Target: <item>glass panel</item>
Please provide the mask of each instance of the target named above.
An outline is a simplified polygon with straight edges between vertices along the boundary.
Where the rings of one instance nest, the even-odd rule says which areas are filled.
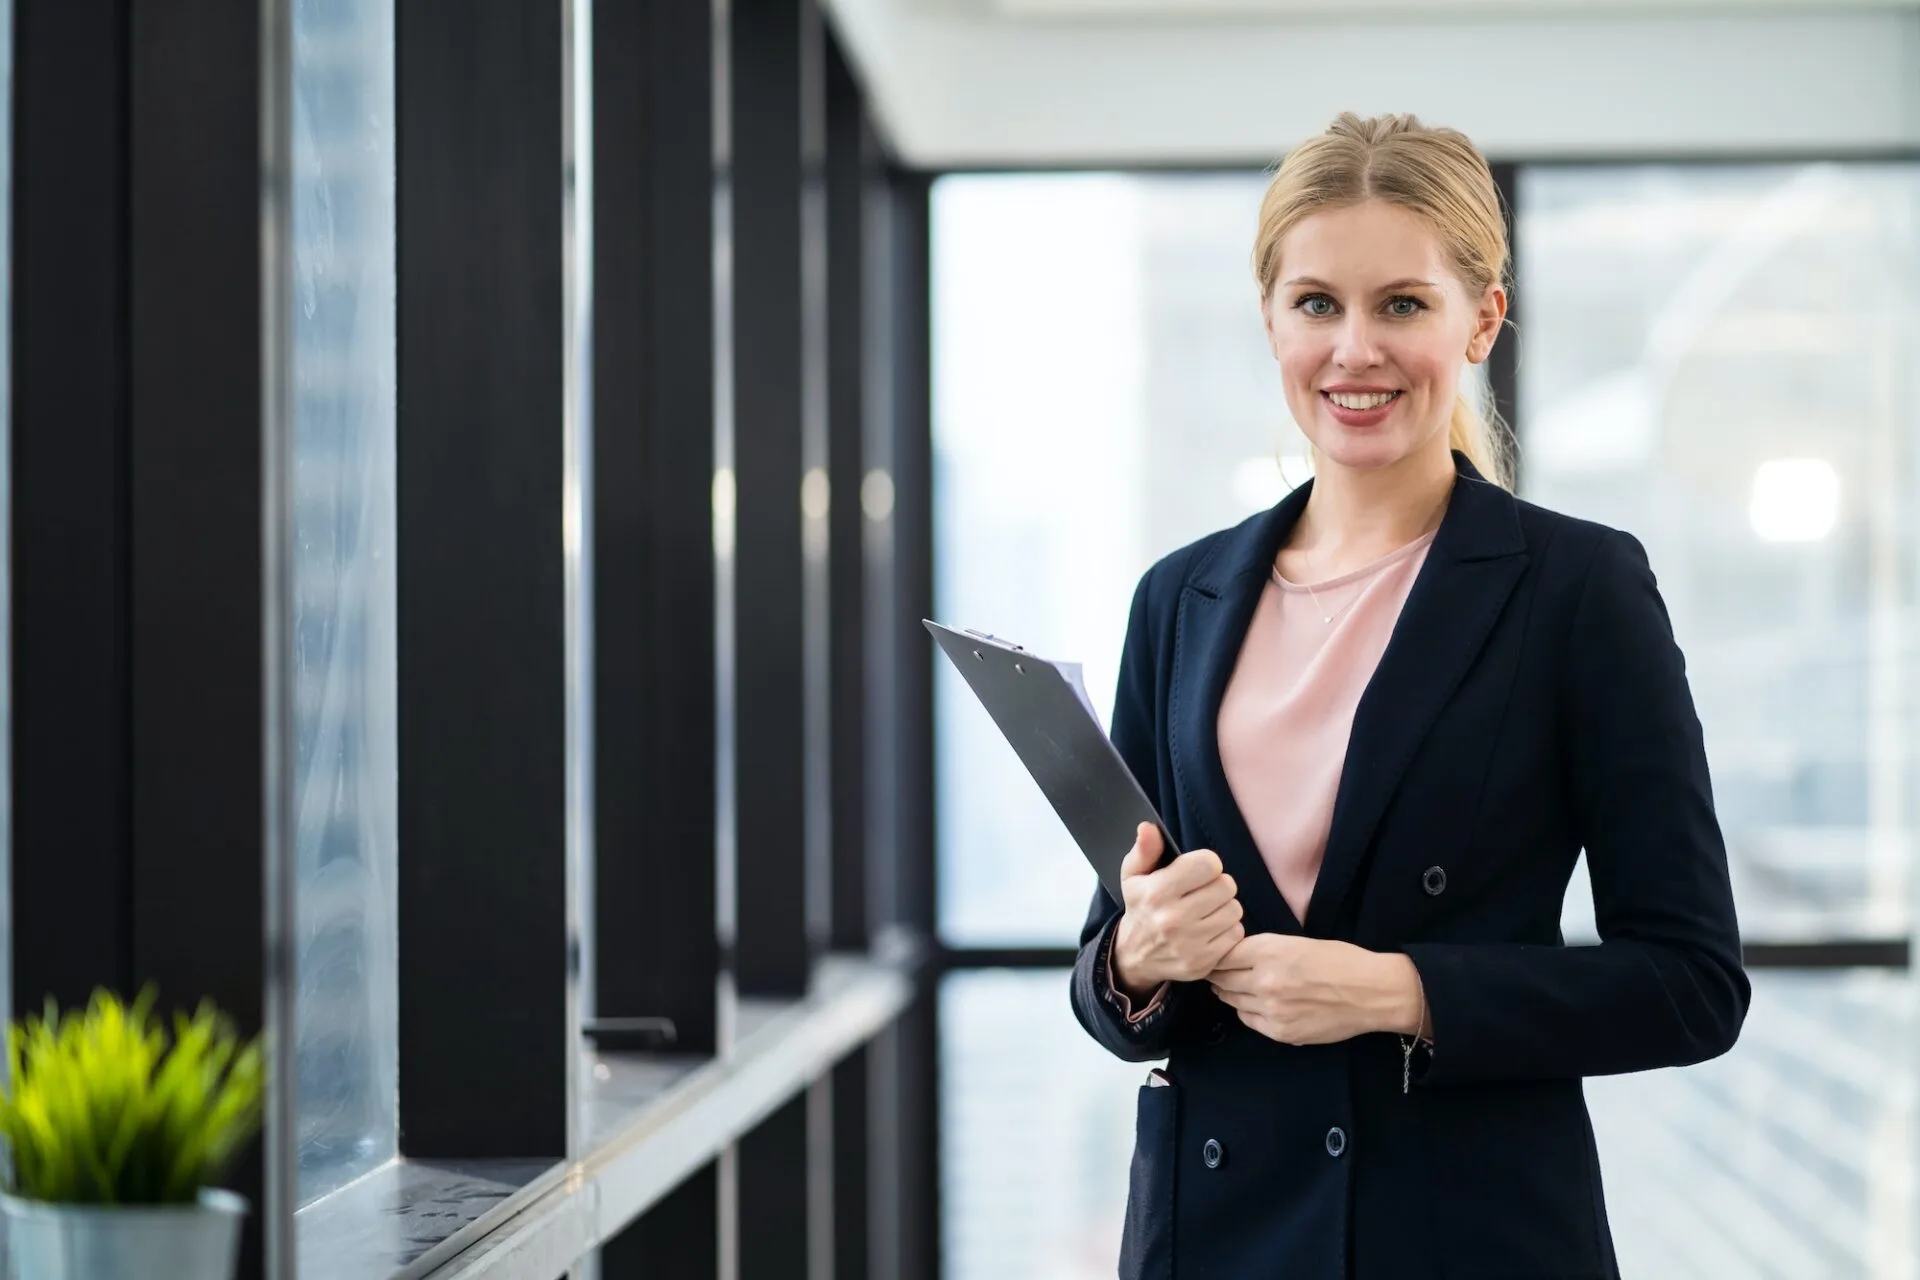
[[[1248,261],[1262,182],[1260,176],[948,176],[934,187],[932,215],[937,617],[946,622],[992,632],[1048,656],[1080,661],[1102,717],[1108,716],[1131,593],[1140,573],[1159,555],[1277,500],[1283,489],[1276,451],[1292,450],[1291,474],[1304,475],[1304,443],[1288,416],[1264,341]],[[1056,817],[956,673],[941,660],[936,683],[940,929],[956,946],[1073,943],[1096,880]]]
[[[1920,166],[1815,165],[1707,168],[1560,168],[1526,172],[1521,189],[1525,358],[1521,390],[1526,494],[1548,506],[1630,529],[1645,542],[1684,649],[1703,722],[1744,930],[1751,940],[1907,935],[1912,911],[1915,537],[1906,502],[1920,476],[1914,371],[1920,336]],[[1570,927],[1591,933],[1582,902],[1570,910]]]
[[[305,1202],[391,1157],[396,1149],[397,1002],[396,875],[397,812],[395,526],[395,345],[393,0],[294,0],[293,144],[294,644],[297,750],[297,1053],[300,1199]]]
[[[1735,1053],[1695,1068],[1589,1081],[1587,1092],[1600,1147],[1604,1183],[1622,1274],[1677,1280],[1828,1277],[1903,1278],[1915,1275],[1913,985],[1908,975],[1865,971],[1833,974],[1758,972],[1752,1009]]]
[[[1920,438],[1914,371],[1920,344],[1920,165],[1558,168],[1524,171],[1520,191],[1523,471],[1527,495],[1551,507],[1631,529],[1646,545],[1686,656],[1706,739],[1744,932],[1749,940],[1909,937],[1912,919],[1915,540],[1910,510]],[[1752,1016],[1734,1054],[1701,1068],[1589,1085],[1624,1271],[1661,1276],[1914,1275],[1913,985],[1904,975],[1759,975]],[[1569,936],[1593,936],[1592,906],[1581,875],[1567,907]]]
[[[1151,1064],[1120,1063],[1088,1039],[1067,1010],[1068,973],[984,971],[950,975],[942,983],[940,1002],[942,1271],[947,1280],[1110,1280],[1116,1271],[1132,1144],[1136,1094]]]

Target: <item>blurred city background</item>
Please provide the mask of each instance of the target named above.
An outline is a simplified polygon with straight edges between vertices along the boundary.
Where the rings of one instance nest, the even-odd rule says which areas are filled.
[[[1746,937],[1771,942],[1906,938],[1912,928],[1919,538],[1912,499],[1920,480],[1920,163],[1522,165],[1517,190],[1521,494],[1547,506],[1633,530],[1645,541],[1690,664]],[[1089,689],[1110,700],[1133,581],[1159,555],[1270,504],[1311,471],[1264,345],[1248,261],[1263,174],[948,176],[934,193],[936,519],[940,615],[1017,640],[1040,653],[1086,661]],[[1915,1014],[1906,972],[1757,973],[1753,1011],[1735,1053],[1699,1068],[1589,1083],[1622,1271],[1643,1276],[1907,1276],[1915,1273]],[[988,972],[950,978],[942,1001],[947,1259],[954,1277],[1111,1275],[1139,1068],[1109,1061],[1062,1016],[1065,974]],[[1060,825],[956,674],[939,670],[940,928],[950,944],[1021,946],[1074,942],[1091,885]],[[1595,939],[1582,869],[1566,910],[1568,941]],[[1066,1158],[1028,1160],[1034,1145]]]

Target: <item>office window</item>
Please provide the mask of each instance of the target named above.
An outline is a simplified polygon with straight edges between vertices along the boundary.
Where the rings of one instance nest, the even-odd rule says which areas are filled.
[[[1703,725],[1744,933],[1749,941],[1904,940],[1911,934],[1915,825],[1916,535],[1911,497],[1920,478],[1920,424],[1914,354],[1920,350],[1920,165],[1824,165],[1571,167],[1525,170],[1519,188],[1523,357],[1519,375],[1525,494],[1549,506],[1628,528],[1645,542],[1684,650]],[[1658,1275],[1910,1275],[1914,1266],[1913,989],[1905,973],[1773,976],[1757,986],[1753,1015],[1739,1047],[1725,1064],[1592,1087],[1605,1177],[1617,1205],[1623,1268]],[[1569,909],[1569,933],[1593,931],[1583,891]]]
[[[1120,1063],[1088,1038],[1066,1010],[1066,971],[987,971],[948,976],[940,998],[943,1268],[946,1280],[1110,1280],[1117,1268],[1137,1093],[1150,1064]]]
[[[293,675],[296,701],[297,1066],[300,1195],[303,1203],[391,1157],[396,1149],[397,1003],[396,915],[397,769],[395,659],[395,296],[393,0],[294,0],[293,221]]]
[[[948,176],[934,187],[932,248],[936,583],[939,620],[1004,636],[1048,657],[1080,661],[1102,718],[1109,717],[1127,611],[1138,576],[1160,555],[1275,502],[1283,491],[1280,451],[1293,477],[1304,475],[1304,442],[1291,422],[1264,338],[1248,263],[1263,180],[1258,176]],[[936,702],[940,931],[949,945],[1031,945],[1075,942],[1095,880],[1054,814],[958,676],[943,662],[937,666]]]
[[[1249,263],[1261,177],[1038,176],[948,176],[934,186],[932,256],[937,617],[1011,638],[1046,656],[1082,661],[1099,714],[1109,717],[1128,607],[1137,577],[1161,554],[1277,501],[1285,481],[1304,477],[1304,443],[1290,420],[1263,336]],[[941,992],[942,1250],[949,1280],[1110,1278],[1117,1260],[1137,1090],[1147,1068],[1115,1061],[1085,1036],[1069,1012],[1064,971],[954,973]],[[955,672],[937,666],[936,741],[940,931],[948,946],[1072,945],[1096,880],[1043,798]]]

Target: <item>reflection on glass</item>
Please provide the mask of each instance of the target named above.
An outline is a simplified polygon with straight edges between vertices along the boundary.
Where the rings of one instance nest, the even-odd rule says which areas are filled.
[[[298,1160],[303,1203],[393,1156],[396,1144],[397,1002],[396,919],[397,767],[395,657],[395,348],[393,0],[295,0],[293,7],[293,504],[294,654],[297,747],[296,826]]]
[[[1117,1268],[1137,1093],[1151,1064],[1119,1063],[1085,1036],[1068,1010],[1066,971],[984,971],[947,976],[940,995],[942,1274],[951,1280],[1111,1280]]]
[[[1103,717],[1108,715],[1132,589],[1157,556],[1272,503],[1303,475],[1304,442],[1291,422],[1262,332],[1248,261],[1263,182],[1259,177],[1036,176],[948,176],[934,188],[932,217],[937,616],[944,622],[994,632],[1048,656],[1084,662],[1087,684]],[[941,662],[936,685],[940,930],[954,944],[1055,944],[1074,941],[1095,880],[1047,804],[956,674]]]
[[[1568,168],[1523,171],[1519,203],[1525,350],[1520,380],[1524,491],[1546,505],[1627,528],[1645,542],[1683,648],[1703,724],[1744,934],[1751,940],[1909,936],[1914,882],[1916,530],[1909,513],[1920,465],[1915,352],[1920,351],[1920,165]],[[1915,1273],[1912,987],[1904,978],[1865,974],[1761,981],[1742,1042],[1725,1062],[1590,1087],[1625,1273],[1667,1276],[1909,1276]],[[1568,905],[1568,936],[1593,935],[1592,907],[1582,875]]]

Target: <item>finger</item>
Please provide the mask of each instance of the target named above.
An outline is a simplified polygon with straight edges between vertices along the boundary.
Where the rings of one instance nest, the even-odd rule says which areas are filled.
[[[1250,940],[1244,933],[1244,925],[1236,924],[1233,928],[1242,930],[1242,936],[1235,941],[1215,965],[1215,972],[1230,972],[1249,971],[1257,967],[1258,959],[1257,948],[1248,945]]]
[[[1223,1003],[1238,1010],[1243,1010],[1250,1002],[1245,994],[1220,987],[1217,983],[1209,983],[1214,995]]]
[[[1215,969],[1208,980],[1216,990],[1244,996],[1249,996],[1255,993],[1256,984],[1252,970],[1227,970]]]
[[[1122,861],[1121,874],[1123,880],[1152,873],[1158,863],[1162,846],[1157,829],[1147,823],[1140,823],[1136,829],[1136,841]]]
[[[1231,876],[1223,874],[1187,892],[1178,899],[1178,909],[1183,916],[1192,919],[1204,919],[1237,899],[1237,885]]]
[[[1218,940],[1233,927],[1242,923],[1244,914],[1244,907],[1237,899],[1229,898],[1215,909],[1200,917],[1195,926],[1199,936],[1208,940],[1210,945]]]
[[[1223,865],[1218,855],[1210,850],[1201,849],[1188,852],[1174,859],[1163,871],[1169,889],[1181,894],[1187,893],[1220,877],[1223,873]]]

